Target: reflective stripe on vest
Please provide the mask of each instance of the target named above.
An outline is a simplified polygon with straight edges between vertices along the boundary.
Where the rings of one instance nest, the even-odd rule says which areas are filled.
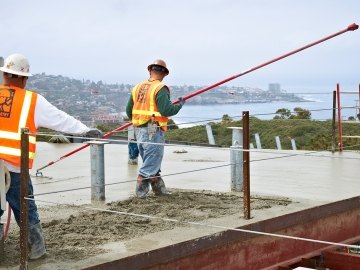
[[[21,162],[21,128],[28,127],[30,132],[36,132],[36,129],[34,121],[34,114],[37,96],[37,94],[17,87],[0,86],[3,96],[5,92],[7,97],[2,97],[3,99],[7,98],[8,105],[11,109],[4,110],[4,104],[0,111],[0,123],[1,121],[0,130],[0,158],[14,165],[19,167]],[[35,156],[36,142],[36,135],[29,134],[29,168],[32,168],[33,160]]]

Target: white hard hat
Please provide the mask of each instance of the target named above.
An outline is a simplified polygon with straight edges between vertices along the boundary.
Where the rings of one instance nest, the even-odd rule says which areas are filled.
[[[5,59],[4,66],[0,67],[0,71],[4,71],[3,72],[27,77],[32,75],[29,71],[30,67],[29,63],[25,56],[15,53],[17,54],[12,54]]]

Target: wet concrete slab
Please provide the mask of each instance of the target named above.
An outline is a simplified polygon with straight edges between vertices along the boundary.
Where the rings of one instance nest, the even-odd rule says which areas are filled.
[[[251,163],[250,168],[251,194],[286,197],[297,203],[286,206],[252,211],[252,220],[239,219],[239,215],[207,221],[211,224],[217,224],[221,226],[236,227],[268,219],[320,205],[357,196],[360,189],[359,172],[360,152],[347,152],[340,154],[334,154],[321,152],[265,150],[250,152]],[[36,177],[36,169],[58,159],[83,144],[62,144],[38,143],[37,155],[35,160],[34,167],[31,171],[37,203],[40,207],[50,205],[49,201],[64,204],[91,204],[91,188],[90,151],[89,147],[42,170],[43,177]],[[162,170],[162,174],[167,187],[176,189],[193,190],[208,190],[222,192],[231,192],[230,165],[230,149],[177,146],[166,146]],[[188,240],[223,231],[219,229],[190,226],[151,234],[121,242],[109,243],[107,247],[108,253],[97,256],[78,262],[78,269],[84,266],[88,266],[145,252]],[[134,195],[138,166],[128,164],[127,144],[107,144],[105,148],[105,162],[106,202],[124,200]],[[40,264],[38,269],[46,269],[48,265],[44,268]]]
[[[357,196],[360,189],[359,173],[360,175],[360,152],[330,153],[326,152],[262,150],[250,153],[250,171],[251,193],[288,197],[294,199],[314,201],[314,204],[330,202]],[[64,203],[86,204],[91,202],[91,192],[90,147],[64,159],[42,170],[43,177],[35,177],[37,169],[83,145],[81,144],[62,144],[38,143],[37,155],[31,173],[35,189],[35,194],[39,194],[36,199]],[[204,190],[227,192],[231,189],[230,158],[229,149],[179,146],[166,146],[162,169],[163,178],[168,188]],[[106,201],[122,200],[134,195],[138,167],[141,162],[139,158],[139,165],[128,165],[127,144],[106,144],[105,149],[105,165]],[[47,195],[39,195],[48,192],[58,192]]]

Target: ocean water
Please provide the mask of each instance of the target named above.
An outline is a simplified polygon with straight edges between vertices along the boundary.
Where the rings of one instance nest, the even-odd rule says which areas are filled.
[[[333,97],[332,93],[323,93],[319,94],[298,94],[309,102],[283,102],[261,103],[230,104],[226,105],[185,105],[177,115],[172,117],[176,124],[178,124],[180,128],[183,127],[205,124],[209,122],[216,122],[221,121],[223,115],[227,114],[234,120],[240,120],[243,111],[249,111],[250,116],[254,116],[260,119],[273,119],[277,110],[281,108],[285,108],[293,111],[295,107],[300,107],[311,111],[311,119],[318,120],[325,120],[332,119],[332,111]],[[359,105],[359,96],[355,94],[343,94],[340,96],[341,104],[341,115],[344,120],[351,116],[355,116],[355,118],[360,109],[353,108]],[[354,107],[352,108],[345,108],[347,107]]]

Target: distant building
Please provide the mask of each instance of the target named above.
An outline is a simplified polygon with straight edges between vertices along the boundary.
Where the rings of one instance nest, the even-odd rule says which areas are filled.
[[[94,120],[95,124],[104,124],[119,123],[123,122],[124,119],[123,118],[120,114],[97,114],[99,115],[95,115]]]
[[[270,83],[268,89],[270,92],[280,93],[281,91],[281,85],[277,83]]]

